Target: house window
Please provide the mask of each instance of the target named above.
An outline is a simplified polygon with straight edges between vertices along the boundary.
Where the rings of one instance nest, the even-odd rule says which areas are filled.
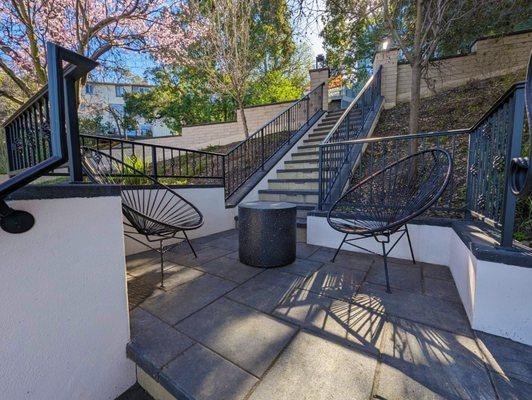
[[[149,88],[144,86],[132,86],[132,92],[137,93],[145,93],[149,91]]]
[[[86,84],[85,87],[85,93],[91,95],[95,94],[94,93],[94,86],[91,84]]]
[[[116,97],[123,97],[125,92],[125,87],[121,85],[116,85],[115,88],[115,93]]]

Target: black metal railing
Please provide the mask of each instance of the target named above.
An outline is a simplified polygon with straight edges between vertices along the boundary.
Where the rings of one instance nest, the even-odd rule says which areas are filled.
[[[454,165],[447,188],[436,204],[431,207],[431,211],[435,216],[458,218],[464,218],[467,209],[466,194],[466,185],[469,129],[432,132],[411,135],[403,135],[384,137],[364,138],[351,141],[347,144],[353,147],[356,155],[356,163],[349,178],[349,184],[353,185],[358,183],[366,177],[382,169],[388,165],[413,153],[411,143],[416,140],[419,151],[425,150],[436,147],[447,150],[453,159],[463,161]]]
[[[323,96],[324,84],[321,84],[256,131],[245,140],[237,145],[225,155],[225,198],[229,197],[239,188],[257,171],[264,168],[265,163],[285,145],[289,142],[295,134],[312,120],[314,116],[323,110]]]
[[[27,102],[4,123],[10,179],[0,185],[0,217],[3,229],[12,232],[22,232],[31,228],[34,219],[28,213],[12,210],[4,201],[6,196],[60,166],[69,160],[71,179],[75,181],[81,178],[81,169],[79,161],[79,142],[76,97],[76,82],[97,66],[96,62],[52,43],[47,43],[47,56],[48,84]],[[69,63],[69,67],[63,68],[63,62]]]
[[[453,158],[453,169],[449,185],[440,199],[428,212],[433,216],[456,218],[477,218],[483,220],[499,230],[501,235],[500,244],[505,247],[511,247],[514,226],[516,197],[511,191],[510,178],[510,161],[520,155],[525,121],[524,82],[513,85],[473,127],[466,129],[384,137],[364,138],[339,142],[334,145],[350,150],[354,162],[348,181],[351,186],[393,162],[416,151],[437,147],[447,150]]]
[[[380,104],[383,100],[381,93],[381,66],[377,71],[373,74],[359,93],[346,109],[340,118],[320,145],[319,150],[319,188],[318,207],[322,209],[333,203],[339,197],[348,181],[350,171],[356,159],[355,147],[351,145],[345,145],[345,141],[361,138],[367,136]]]
[[[510,185],[510,168],[512,159],[521,155],[521,146],[525,117],[525,106],[524,97],[525,83],[521,82],[512,86],[471,129],[469,146],[467,200],[468,208],[473,216],[484,220],[502,231],[502,245],[511,247],[516,203],[516,196],[512,193]]]
[[[82,146],[98,150],[106,153],[139,171],[156,179],[166,179],[165,183],[208,184],[224,184],[224,154],[218,153],[164,146],[135,141],[92,135],[80,135]],[[122,174],[126,179],[128,174]]]
[[[57,91],[58,95],[52,99],[48,87],[44,87],[11,117],[4,124],[5,137],[7,146],[9,173],[17,179],[24,175],[24,171],[37,165],[44,160],[50,160],[57,152],[54,148],[54,139],[51,114],[57,110],[62,113],[63,126],[69,125],[69,132],[64,143],[70,157],[66,157],[67,152],[53,163],[54,168],[43,169],[39,175],[70,175],[72,183],[83,181],[80,159],[80,147],[84,146],[107,152],[112,156],[137,169],[152,176],[156,179],[169,179],[166,183],[185,184],[222,184],[225,188],[226,199],[239,188],[257,171],[264,168],[266,162],[291,140],[300,129],[309,124],[323,109],[324,84],[321,84],[293,104],[232,149],[226,154],[145,143],[105,136],[89,135],[80,135],[78,129],[78,118],[74,92],[69,85]],[[65,96],[67,108],[54,106],[65,102]],[[57,169],[68,160],[66,168]],[[65,77],[69,76],[70,72],[66,72]]]

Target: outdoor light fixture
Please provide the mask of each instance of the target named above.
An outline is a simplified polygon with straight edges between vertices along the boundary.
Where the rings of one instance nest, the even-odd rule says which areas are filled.
[[[325,56],[322,54],[320,54],[316,56],[316,68],[323,68],[326,64]]]
[[[391,40],[387,39],[383,41],[381,45],[381,49],[384,51],[386,51],[388,49],[390,42],[390,41]]]

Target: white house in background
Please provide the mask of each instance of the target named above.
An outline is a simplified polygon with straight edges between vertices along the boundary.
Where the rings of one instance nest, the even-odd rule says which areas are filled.
[[[161,121],[148,122],[141,118],[137,118],[137,124],[136,129],[123,132],[118,127],[119,122],[123,116],[125,103],[124,94],[130,92],[137,92],[142,93],[152,89],[153,85],[142,83],[125,83],[99,82],[89,81],[83,86],[81,95],[80,116],[85,117],[94,117],[97,113],[102,115],[102,122],[106,127],[106,134],[118,134],[130,136],[143,136],[158,137],[172,135],[172,131]]]

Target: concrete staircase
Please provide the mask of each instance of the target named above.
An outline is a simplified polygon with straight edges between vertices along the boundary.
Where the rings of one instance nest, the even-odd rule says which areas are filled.
[[[325,138],[342,114],[344,110],[330,111],[319,123],[317,127],[300,143],[290,160],[284,162],[284,167],[276,171],[276,178],[268,180],[268,189],[260,190],[259,195],[260,200],[265,201],[284,201],[298,204],[298,224],[306,224],[306,216],[308,212],[316,207],[318,200],[318,171],[319,145]]]

